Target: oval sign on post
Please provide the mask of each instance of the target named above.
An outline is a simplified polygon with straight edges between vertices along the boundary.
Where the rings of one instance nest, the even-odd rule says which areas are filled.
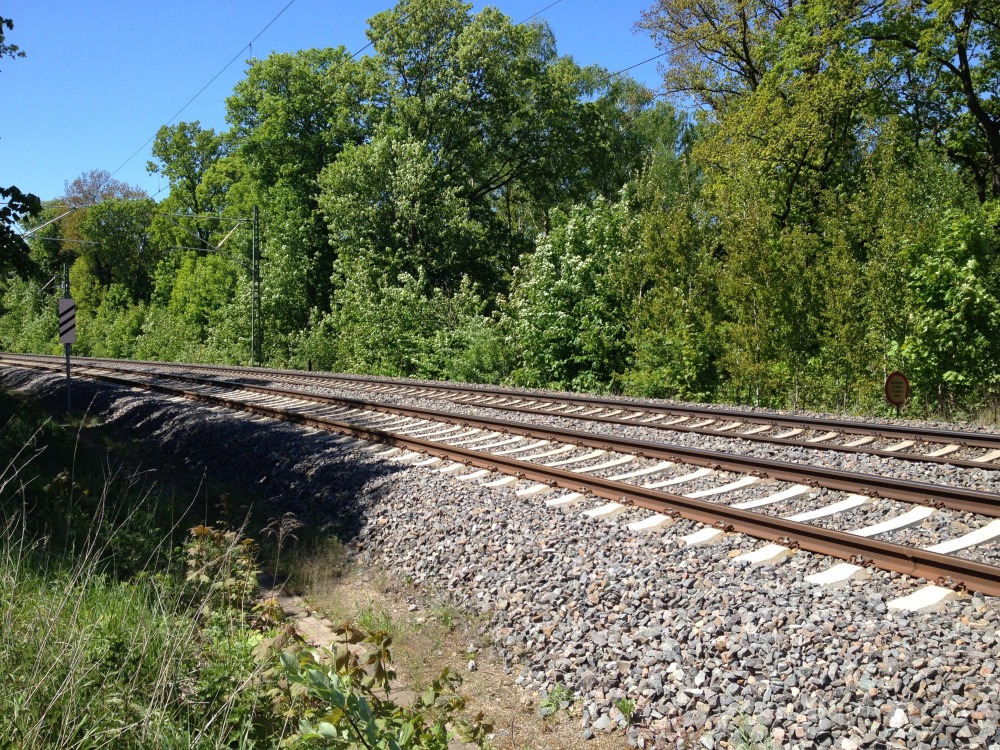
[[[900,408],[904,405],[910,394],[910,385],[908,380],[902,372],[894,371],[887,376],[884,387],[885,397],[888,403],[896,407],[898,413]]]

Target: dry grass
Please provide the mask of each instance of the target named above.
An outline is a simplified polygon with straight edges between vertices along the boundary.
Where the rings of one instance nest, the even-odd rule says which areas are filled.
[[[400,686],[397,699],[404,702],[407,694],[417,691],[446,667],[461,674],[464,681],[460,691],[466,699],[470,715],[481,710],[494,725],[495,734],[491,744],[495,750],[579,750],[582,740],[578,709],[561,710],[548,717],[540,716],[537,696],[513,684],[518,672],[506,673],[503,662],[477,633],[482,621],[460,611],[444,599],[431,597],[414,606],[404,601],[407,587],[395,585],[372,570],[346,570],[335,580],[306,592],[309,603],[335,623],[376,619],[393,629],[393,650]],[[622,733],[603,734],[585,745],[594,750],[619,750],[628,746]],[[466,671],[469,659],[476,661],[476,671]],[[468,653],[470,645],[478,649],[475,654]]]

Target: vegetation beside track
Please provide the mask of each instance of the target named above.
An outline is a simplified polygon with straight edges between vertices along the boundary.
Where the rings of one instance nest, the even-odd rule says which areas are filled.
[[[37,403],[0,391],[0,645],[5,678],[0,686],[0,746],[21,748],[162,747],[238,748],[294,746],[444,748],[447,744],[446,724],[458,725],[461,706],[445,680],[434,689],[429,704],[406,709],[375,693],[392,675],[390,643],[384,634],[345,630],[350,641],[364,641],[374,655],[366,665],[344,652],[332,661],[304,645],[273,600],[257,599],[260,559],[296,570],[300,582],[307,583],[332,547],[317,538],[280,560],[281,548],[291,544],[289,519],[263,526],[264,553],[243,531],[260,527],[251,509],[236,506],[226,494],[195,509],[183,489],[152,481],[148,470],[131,466],[100,442],[101,432],[91,420],[62,424],[42,412]],[[482,738],[483,728],[475,723],[468,726],[473,737]]]

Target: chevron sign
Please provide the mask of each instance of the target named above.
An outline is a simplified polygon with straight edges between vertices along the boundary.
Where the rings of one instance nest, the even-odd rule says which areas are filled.
[[[64,344],[70,344],[75,343],[76,339],[75,320],[76,307],[74,298],[62,298],[58,300],[58,310],[60,342]]]

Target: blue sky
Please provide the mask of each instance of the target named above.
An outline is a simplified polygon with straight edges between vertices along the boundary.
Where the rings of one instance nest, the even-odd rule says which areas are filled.
[[[17,0],[5,3],[1,13],[16,25],[5,41],[19,45],[28,57],[0,62],[0,185],[14,184],[47,200],[62,194],[64,182],[92,169],[120,170],[114,176],[154,194],[165,186],[162,178],[145,173],[150,149],[145,143],[288,4],[288,0],[88,0]],[[561,0],[541,14],[554,31],[560,53],[570,55],[581,65],[596,63],[614,72],[658,54],[647,35],[633,32],[633,25],[654,0]],[[316,47],[347,46],[352,52],[365,45],[366,18],[393,5],[393,0],[348,3],[344,0],[297,0],[252,44],[253,57]],[[200,121],[203,126],[226,129],[224,101],[245,71],[243,60],[252,54],[247,49],[173,121]],[[518,22],[550,5],[554,0],[498,0],[492,4]],[[630,74],[654,88],[660,84],[656,61],[634,69]],[[475,3],[477,11],[488,3]]]

